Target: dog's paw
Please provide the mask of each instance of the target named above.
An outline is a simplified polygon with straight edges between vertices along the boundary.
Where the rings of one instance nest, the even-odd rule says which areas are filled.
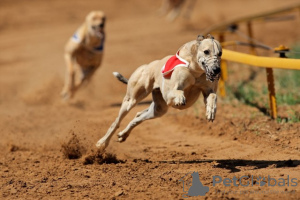
[[[216,95],[210,95],[208,99],[207,98],[206,113],[206,117],[208,121],[212,121],[212,123],[215,118],[217,106],[216,105],[217,99]]]
[[[186,99],[184,95],[182,94],[180,95],[178,95],[178,96],[174,98],[174,105],[177,106],[186,105]]]
[[[213,122],[215,118],[216,110],[216,106],[215,108],[207,106],[206,111],[206,117],[208,121],[212,121]]]
[[[213,122],[215,118],[216,112],[216,104],[207,104],[206,109],[206,117],[208,121],[212,121]]]
[[[100,139],[96,144],[96,147],[101,150],[105,150],[105,149],[108,145],[106,141],[104,139]]]
[[[126,141],[126,140],[129,135],[130,134],[125,134],[124,132],[120,132],[119,134],[118,132],[118,142],[121,142],[119,143]]]

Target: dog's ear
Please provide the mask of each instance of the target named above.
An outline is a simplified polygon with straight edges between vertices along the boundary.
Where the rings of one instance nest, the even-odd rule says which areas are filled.
[[[199,44],[193,44],[191,48],[191,53],[192,55],[196,55],[197,53],[198,48]]]
[[[210,34],[209,33],[206,37],[206,39],[214,39],[214,37]]]
[[[197,41],[200,42],[204,39],[204,36],[202,35],[198,35],[197,37]]]

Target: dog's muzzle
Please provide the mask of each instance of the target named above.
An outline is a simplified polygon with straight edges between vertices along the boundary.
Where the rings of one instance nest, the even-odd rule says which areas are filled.
[[[103,35],[104,29],[104,23],[103,23],[96,25],[92,26],[93,31],[100,37]]]
[[[219,80],[221,73],[220,63],[220,59],[216,58],[207,59],[205,58],[200,58],[199,60],[201,63],[205,71],[206,75],[206,80],[209,81],[214,82],[215,80]]]

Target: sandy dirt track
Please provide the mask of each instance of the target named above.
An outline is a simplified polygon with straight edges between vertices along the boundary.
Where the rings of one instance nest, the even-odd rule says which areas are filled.
[[[106,131],[117,115],[126,87],[112,76],[112,71],[117,71],[128,77],[138,66],[174,53],[185,42],[195,39],[197,35],[211,24],[289,5],[299,2],[295,0],[267,0],[263,1],[255,0],[197,1],[189,23],[181,18],[171,23],[156,14],[161,1],[117,0],[64,1],[16,0],[0,0],[0,176],[0,199],[183,199],[183,184],[179,180],[191,171],[199,172],[201,182],[211,190],[203,197],[189,197],[193,199],[300,199],[300,123],[286,123],[280,124],[261,113],[257,108],[248,106],[238,101],[219,98],[217,118],[212,124],[205,120],[204,105],[201,98],[191,109],[180,111],[171,109],[163,118],[145,122],[134,130],[125,143],[117,143],[115,135],[103,159],[95,154],[95,143]],[[63,47],[67,40],[82,22],[86,14],[92,10],[103,10],[107,15],[105,53],[102,65],[93,78],[92,82],[76,94],[75,98],[68,103],[61,102],[59,94],[62,88],[65,69],[63,57]],[[255,24],[255,35],[263,42],[273,47],[283,44],[290,45],[300,40],[299,19],[295,21],[262,23]],[[250,187],[234,186],[226,187],[222,184],[213,186],[212,177],[217,175],[226,178],[248,176],[280,179],[284,179],[284,186],[260,186],[255,184]],[[135,107],[122,123],[120,130],[134,117],[137,112],[146,108],[148,103]],[[74,146],[77,150],[74,155],[82,155],[77,159],[69,159],[65,156]],[[239,73],[232,73],[229,81],[235,81],[241,78]],[[286,185],[291,178],[297,179],[297,186]],[[232,64],[233,72],[240,68]],[[280,106],[279,111],[284,112],[285,108]],[[291,109],[300,109],[298,104]],[[248,76],[246,70],[242,76]],[[191,177],[184,182],[191,181]],[[107,162],[99,164],[103,160]]]

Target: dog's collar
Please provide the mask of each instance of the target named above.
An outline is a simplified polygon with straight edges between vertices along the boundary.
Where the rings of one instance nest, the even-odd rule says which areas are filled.
[[[189,62],[179,56],[179,50],[174,56],[170,57],[162,68],[162,70],[161,71],[164,78],[170,78],[173,72],[176,67],[187,67],[189,66]]]

